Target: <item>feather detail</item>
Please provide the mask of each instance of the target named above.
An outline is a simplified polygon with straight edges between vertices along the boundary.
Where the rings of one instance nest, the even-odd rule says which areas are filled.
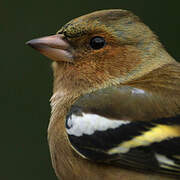
[[[180,176],[180,160],[175,156],[180,157],[180,152],[176,149],[179,149],[180,131],[180,127],[179,116],[172,118],[166,118],[156,119],[148,122],[142,121],[135,121],[119,120],[111,119],[95,114],[85,113],[78,107],[73,106],[70,111],[67,117],[66,122],[66,129],[71,146],[78,154],[84,158],[95,161],[100,162],[117,165],[124,165],[128,167],[151,171],[164,173],[168,174],[172,174],[176,176]]]

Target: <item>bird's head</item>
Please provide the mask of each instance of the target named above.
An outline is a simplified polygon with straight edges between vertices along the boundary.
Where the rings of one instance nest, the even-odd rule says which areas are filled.
[[[55,80],[55,92],[59,88],[63,88],[67,90],[71,89],[80,93],[89,92],[95,89],[115,85],[124,84],[141,76],[163,65],[168,63],[171,59],[161,45],[151,30],[144,24],[140,20],[137,16],[126,10],[115,9],[113,10],[104,10],[91,13],[72,20],[65,25],[58,31],[56,35],[41,38],[29,41],[27,44],[40,51],[44,55],[53,60],[53,65]]]

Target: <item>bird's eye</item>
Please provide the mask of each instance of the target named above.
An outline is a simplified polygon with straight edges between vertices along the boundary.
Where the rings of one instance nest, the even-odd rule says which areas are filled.
[[[94,49],[98,49],[103,48],[106,43],[104,38],[99,36],[97,36],[93,37],[90,41],[90,46]]]

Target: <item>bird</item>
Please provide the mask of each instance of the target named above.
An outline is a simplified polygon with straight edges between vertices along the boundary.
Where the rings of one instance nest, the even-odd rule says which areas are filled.
[[[53,89],[53,94],[51,98],[51,115],[48,130],[48,139],[53,168],[58,178],[62,180],[119,180],[161,180],[180,179],[180,63],[177,61],[168,53],[152,30],[140,20],[140,18],[128,10],[118,9],[106,9],[97,11],[81,16],[70,21],[61,28],[56,34],[31,40],[26,43],[45,56],[52,60],[53,78],[54,76]]]

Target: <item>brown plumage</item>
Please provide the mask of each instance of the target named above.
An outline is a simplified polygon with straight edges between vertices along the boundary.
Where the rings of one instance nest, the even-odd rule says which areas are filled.
[[[51,105],[52,109],[50,122],[48,130],[48,138],[51,155],[52,163],[56,173],[59,179],[71,180],[92,179],[97,180],[101,179],[114,180],[120,179],[125,180],[151,180],[178,179],[180,172],[176,167],[177,172],[168,172],[164,169],[159,169],[153,168],[148,171],[147,165],[135,160],[135,165],[130,163],[126,167],[121,161],[121,157],[117,164],[113,162],[108,163],[104,160],[101,162],[96,162],[79,151],[71,144],[65,125],[65,121],[72,105],[79,107],[86,113],[94,113],[112,120],[116,119],[134,122],[139,121],[152,123],[156,119],[176,117],[176,124],[171,123],[163,124],[164,132],[158,132],[162,140],[176,137],[180,137],[180,120],[178,116],[180,113],[180,64],[173,59],[166,51],[149,28],[141,22],[139,18],[127,10],[107,10],[99,11],[74,19],[61,28],[55,36],[29,41],[28,44],[37,49],[43,54],[55,61],[52,66],[54,73],[54,84],[53,95],[51,99]],[[94,49],[90,43],[93,37],[103,37],[106,43],[100,49]],[[173,127],[177,132],[174,133],[167,128],[168,126]],[[156,137],[158,134],[153,131],[152,136]],[[149,137],[148,141],[152,141],[153,137]],[[155,128],[160,127],[157,123]],[[151,132],[152,128],[147,131]],[[135,142],[132,147],[136,146]],[[179,143],[176,147],[180,147]],[[87,159],[83,159],[84,155]]]

